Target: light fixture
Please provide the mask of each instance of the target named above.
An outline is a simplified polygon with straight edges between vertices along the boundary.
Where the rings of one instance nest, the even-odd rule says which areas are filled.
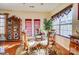
[[[29,6],[30,8],[34,8],[36,6]]]
[[[44,3],[41,3],[41,5],[44,5]]]
[[[27,5],[25,4],[27,3],[22,3],[23,6]]]

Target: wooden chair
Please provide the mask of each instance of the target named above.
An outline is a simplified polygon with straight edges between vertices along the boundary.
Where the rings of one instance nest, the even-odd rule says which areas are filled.
[[[16,54],[21,55],[29,54],[28,53],[28,46],[26,38],[27,40],[26,35],[23,31],[22,34],[21,46],[17,49]]]

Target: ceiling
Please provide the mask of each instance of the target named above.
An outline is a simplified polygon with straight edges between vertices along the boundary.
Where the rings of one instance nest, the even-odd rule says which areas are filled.
[[[8,10],[21,11],[27,11],[40,12],[50,12],[51,11],[55,8],[61,4],[57,3],[0,3],[0,9],[3,10]]]

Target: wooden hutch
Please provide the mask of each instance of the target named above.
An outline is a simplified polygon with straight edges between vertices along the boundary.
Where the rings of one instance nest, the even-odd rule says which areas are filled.
[[[16,53],[16,49],[20,46],[21,42],[20,38],[21,40],[21,21],[23,21],[19,18],[15,16],[12,16],[8,18],[8,14],[3,14],[6,15],[5,22],[5,32],[4,30],[5,34],[4,35],[5,39],[3,40],[0,39],[0,46],[1,46],[5,49],[5,53],[7,53],[11,55],[14,55]],[[1,32],[0,34],[2,35]],[[2,15],[1,13],[0,15]]]
[[[15,16],[11,16],[13,17],[8,18],[6,24],[7,25],[6,32],[6,37],[8,41],[19,41],[20,39],[20,21],[21,19]]]

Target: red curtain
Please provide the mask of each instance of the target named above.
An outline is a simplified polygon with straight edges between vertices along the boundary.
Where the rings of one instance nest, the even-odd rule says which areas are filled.
[[[25,24],[26,24],[25,27],[27,36],[32,36],[32,19],[26,19]]]
[[[38,33],[37,32],[37,29],[40,29],[40,19],[34,19],[34,34]]]

